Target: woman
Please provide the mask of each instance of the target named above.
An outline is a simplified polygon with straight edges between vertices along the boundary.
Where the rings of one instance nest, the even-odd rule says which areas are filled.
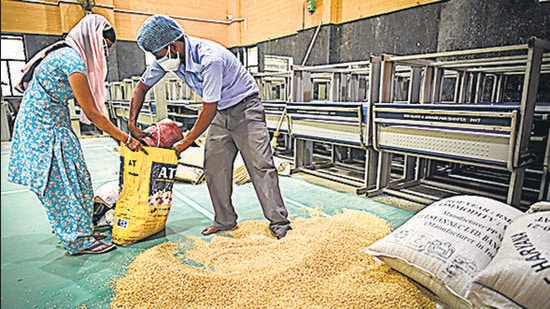
[[[93,189],[91,179],[78,138],[72,130],[68,104],[71,99],[77,100],[82,112],[81,122],[92,123],[118,141],[123,142],[133,151],[143,150],[140,142],[115,127],[105,115],[105,91],[104,82],[107,70],[104,48],[113,44],[116,39],[113,28],[103,16],[92,14],[84,17],[70,30],[65,40],[56,43],[44,49],[47,54],[34,70],[32,77],[25,90],[15,125],[8,168],[8,181],[27,186],[36,194],[43,205],[53,230],[70,255],[103,253],[115,249],[114,245],[98,241],[105,235],[93,232]]]

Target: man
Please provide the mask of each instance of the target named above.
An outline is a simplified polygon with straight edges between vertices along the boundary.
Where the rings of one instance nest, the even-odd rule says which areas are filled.
[[[269,136],[265,121],[265,114],[259,95],[259,90],[252,76],[229,50],[215,42],[186,35],[182,27],[172,18],[162,15],[154,15],[147,19],[138,31],[137,44],[141,49],[154,55],[156,60],[143,74],[132,96],[128,126],[133,136],[140,139],[146,136],[136,125],[136,120],[148,90],[154,85],[168,72],[175,74],[203,99],[202,109],[195,124],[183,139],[174,144],[173,148],[180,153],[190,146],[200,135],[208,129],[205,145],[204,169],[208,188],[215,214],[213,223],[202,231],[203,236],[235,228],[237,224],[237,215],[231,200],[233,184],[232,180],[234,160],[240,151],[251,178],[265,217],[270,221],[270,229],[275,237],[281,239],[291,229],[287,210],[280,192],[277,170],[274,165]]]

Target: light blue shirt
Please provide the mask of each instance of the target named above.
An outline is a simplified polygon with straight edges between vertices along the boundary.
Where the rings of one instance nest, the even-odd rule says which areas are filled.
[[[173,72],[182,80],[197,94],[202,97],[203,101],[209,103],[218,102],[217,109],[222,110],[231,107],[237,104],[247,97],[255,93],[259,93],[259,89],[252,75],[247,71],[234,54],[221,45],[215,42],[186,35],[184,36],[185,46],[185,60],[180,65],[178,71]],[[148,86],[154,86],[166,73],[155,60],[152,65],[142,74],[141,81]]]

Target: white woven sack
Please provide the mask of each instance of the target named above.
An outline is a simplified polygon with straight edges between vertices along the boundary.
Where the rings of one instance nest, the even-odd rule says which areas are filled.
[[[96,191],[94,199],[94,202],[102,203],[112,209],[119,197],[120,189],[118,180],[112,181],[102,185]]]
[[[498,253],[485,269],[480,272],[473,280],[472,288],[467,294],[467,298],[476,306],[482,308],[520,308],[541,309],[550,307],[550,211],[542,211],[530,214],[517,219],[508,226]]]
[[[550,201],[540,201],[531,205],[529,209],[525,212],[527,213],[531,213],[539,211],[550,211]]]
[[[194,167],[203,168],[204,154],[204,147],[189,147],[180,154],[178,162],[181,164],[190,166]]]
[[[489,198],[477,196],[461,195],[440,200],[426,207],[390,234],[369,246],[365,252],[378,258],[394,269],[429,289],[451,308],[471,308],[472,306],[465,296],[471,285],[472,280],[491,260],[495,256],[506,228],[514,219],[522,215],[520,211],[508,205]]]
[[[180,164],[178,164],[175,176],[175,180],[181,181],[193,184],[201,184],[204,179],[204,170],[201,168]]]

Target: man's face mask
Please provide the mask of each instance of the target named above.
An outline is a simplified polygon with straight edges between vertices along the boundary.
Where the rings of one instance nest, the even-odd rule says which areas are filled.
[[[178,71],[181,60],[180,62],[179,52],[176,53],[176,57],[175,58],[171,58],[171,53],[169,49],[167,53],[163,58],[157,60],[157,62],[161,67],[161,68],[167,72],[174,71]]]

